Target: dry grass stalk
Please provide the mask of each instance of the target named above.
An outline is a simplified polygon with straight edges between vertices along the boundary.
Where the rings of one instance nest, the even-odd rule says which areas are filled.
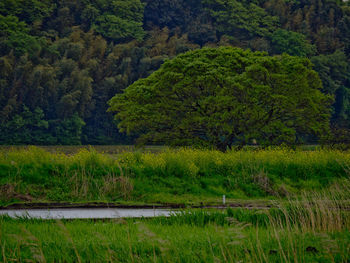
[[[1,247],[2,253],[3,263],[7,263],[7,259],[5,253],[5,246],[6,242],[4,242]]]
[[[27,238],[29,239],[30,243],[28,242],[24,244],[28,246],[29,246],[33,256],[34,262],[45,263],[46,261],[42,248],[41,242],[28,230],[26,228],[22,227],[23,234],[24,233],[25,233]]]
[[[129,250],[131,262],[133,263],[135,262],[134,255],[132,247],[131,239],[130,234],[130,225],[128,228],[128,233],[127,231],[128,237]]]
[[[100,196],[117,195],[121,197],[126,200],[130,199],[134,188],[132,183],[130,179],[128,177],[122,176],[117,176],[114,174],[107,174],[107,175],[103,177],[102,187],[99,188],[99,192]]]
[[[57,223],[57,224],[61,229],[63,231],[64,235],[67,239],[72,245],[74,251],[77,259],[77,262],[81,263],[81,259],[77,249],[74,242],[73,241],[73,240],[68,230],[62,222],[63,221],[58,220]]]
[[[101,234],[97,232],[95,232],[95,236],[101,240],[103,245],[107,248],[107,254],[106,256],[107,262],[118,262],[118,258],[116,254],[110,247],[109,243],[105,237]]]

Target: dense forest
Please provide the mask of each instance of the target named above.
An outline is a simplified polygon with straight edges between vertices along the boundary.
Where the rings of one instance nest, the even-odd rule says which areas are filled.
[[[0,5],[0,144],[123,144],[132,143],[134,139],[118,132],[112,113],[106,112],[108,108],[107,102],[115,95],[140,78],[145,78],[160,67],[164,61],[184,52],[204,47],[234,46],[255,51],[265,51],[271,55],[286,53],[290,55],[309,58],[322,81],[324,93],[335,96],[332,108],[331,128],[333,135],[330,142],[350,142],[350,3],[337,0],[130,0],[1,0]]]

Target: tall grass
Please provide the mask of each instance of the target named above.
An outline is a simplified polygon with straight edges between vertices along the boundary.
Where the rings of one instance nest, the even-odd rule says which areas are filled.
[[[344,211],[339,198],[333,198],[334,192],[339,196],[349,196],[348,187],[338,188],[334,187],[331,192],[307,194],[287,202],[278,209],[264,210],[230,209],[224,211],[206,210],[191,210],[175,214],[169,218],[162,217],[153,219],[129,220],[121,219],[103,222],[87,221],[49,221],[21,219],[16,221],[8,218],[0,218],[0,244],[3,262],[16,261],[55,262],[59,261],[70,262],[348,262],[350,258],[350,231],[349,211]]]
[[[208,200],[217,200],[224,194],[229,198],[287,198],[298,193],[302,190],[317,190],[326,189],[335,182],[346,178],[350,165],[350,153],[333,150],[297,151],[285,149],[235,151],[224,153],[216,151],[186,149],[168,150],[158,153],[142,152],[127,152],[117,155],[110,155],[98,153],[92,148],[88,150],[84,149],[75,154],[50,153],[35,147],[22,150],[0,151],[0,202],[4,204],[17,201],[94,201],[98,200],[107,201],[160,202],[202,202]]]
[[[211,224],[225,227],[227,234],[235,236],[235,241],[219,244],[223,257],[213,256],[224,262],[236,262],[237,258],[243,259],[241,262],[348,262],[350,258],[350,217],[349,204],[342,201],[350,199],[350,180],[345,178],[342,185],[334,185],[326,192],[307,192],[280,205],[278,209],[261,210],[229,209],[225,212],[213,211],[187,211],[176,214],[169,218],[160,218],[152,220],[155,224],[165,226],[169,225],[173,226],[189,225],[193,227],[204,227]],[[228,232],[233,226],[235,231]]]
[[[57,201],[92,200],[98,200],[129,199],[133,188],[132,184],[128,177],[123,173],[123,169],[117,161],[103,154],[99,154],[92,149],[88,150],[83,150],[74,155],[56,154],[52,154],[35,147],[26,150],[3,152],[0,155],[0,188],[1,198],[3,202],[9,201],[15,199],[22,199],[29,194],[28,201],[45,199]]]

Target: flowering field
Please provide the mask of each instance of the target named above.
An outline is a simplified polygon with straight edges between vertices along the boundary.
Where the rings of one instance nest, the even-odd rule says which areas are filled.
[[[348,179],[350,172],[350,153],[333,150],[316,150],[310,151],[279,149],[232,151],[226,153],[208,150],[178,149],[173,150],[165,149],[156,153],[152,152],[125,151],[118,154],[111,154],[99,153],[92,148],[88,149],[83,149],[74,154],[54,153],[35,147],[23,149],[13,149],[0,152],[0,201],[2,206],[18,202],[90,202],[94,201],[132,203],[179,203],[184,204],[219,203],[223,194],[229,202],[236,199],[287,199],[292,196],[297,196],[303,191],[323,191],[344,183]]]

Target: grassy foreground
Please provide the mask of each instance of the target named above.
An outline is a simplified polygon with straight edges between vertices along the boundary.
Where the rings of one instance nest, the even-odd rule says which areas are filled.
[[[114,155],[98,153],[92,149],[88,150],[82,150],[75,154],[51,153],[34,147],[28,149],[16,150],[8,150],[0,152],[0,206],[18,202],[44,202],[48,201],[85,202],[94,201],[144,203],[183,203],[188,204],[218,202],[223,194],[229,199],[274,199],[298,195],[303,190],[307,191],[316,190],[322,191],[344,183],[350,172],[350,153],[346,152],[327,150],[305,151],[294,151],[285,149],[267,150],[234,151],[226,153],[215,151],[183,149],[153,153],[127,152]]]
[[[167,202],[199,203],[218,200],[223,193],[230,198],[259,198],[285,200],[275,204],[279,207],[267,210],[228,209],[224,211],[208,210],[186,210],[169,218],[104,220],[105,221],[85,220],[63,221],[0,218],[0,261],[5,262],[207,262],[350,262],[350,212],[347,208],[350,197],[350,152],[318,150],[314,151],[268,150],[230,152],[226,153],[184,149],[152,153],[127,152],[116,155],[100,154],[92,150],[84,150],[72,155],[52,153],[36,148],[25,150],[3,151],[0,155],[0,194],[2,206],[14,202],[61,201],[83,202],[99,200],[103,201],[140,203]]]
[[[229,209],[224,212],[199,210],[186,211],[168,218],[161,217],[152,219],[99,221],[49,221],[21,219],[0,218],[0,260],[7,262],[17,261],[26,262],[350,262],[350,218],[349,211],[343,211],[338,208],[338,203],[329,195],[309,197],[305,196],[302,203],[290,202],[279,209],[275,209],[259,211],[240,209]]]

